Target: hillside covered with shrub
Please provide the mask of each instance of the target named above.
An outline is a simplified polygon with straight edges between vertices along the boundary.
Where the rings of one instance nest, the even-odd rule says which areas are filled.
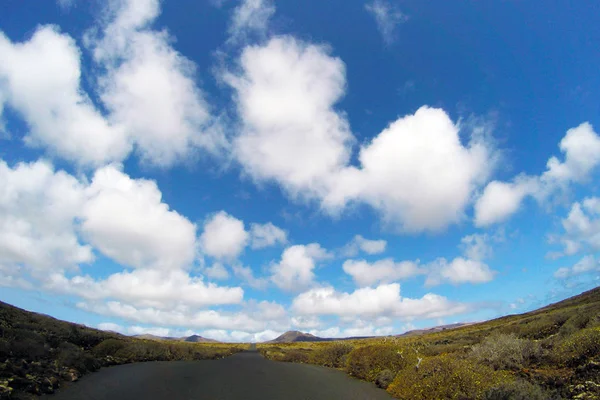
[[[561,399],[600,400],[600,287],[580,295],[526,314],[508,316],[482,323],[415,336],[376,338],[350,341],[259,344],[259,351],[266,357],[274,360],[315,364],[344,370],[352,376],[375,383],[396,398],[406,400],[456,399],[515,400],[540,400]]]
[[[0,302],[0,399],[28,399],[46,393],[53,393],[59,386],[76,380],[84,374],[95,371],[102,367],[142,361],[198,360],[222,358],[246,348],[242,345],[215,343],[195,343],[138,339],[62,321],[47,316],[26,311]]]

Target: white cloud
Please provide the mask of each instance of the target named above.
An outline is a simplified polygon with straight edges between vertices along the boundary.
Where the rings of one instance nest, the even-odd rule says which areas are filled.
[[[463,218],[465,208],[471,200],[473,191],[486,180],[494,164],[495,157],[483,134],[473,134],[467,147],[462,145],[458,128],[443,110],[422,107],[415,114],[399,118],[370,142],[361,147],[359,156],[360,168],[348,165],[355,140],[345,116],[333,108],[345,92],[345,67],[340,59],[330,56],[326,47],[307,44],[287,36],[274,38],[263,46],[247,46],[242,53],[239,74],[225,74],[225,79],[235,90],[241,129],[234,141],[234,154],[246,173],[256,181],[269,181],[277,183],[294,198],[317,199],[328,213],[338,214],[350,203],[367,203],[380,212],[386,222],[398,229],[411,232],[439,231]]]
[[[213,154],[218,154],[228,145],[220,127],[211,116],[209,107],[202,92],[196,85],[196,65],[171,47],[172,40],[166,30],[158,31],[149,28],[160,13],[160,0],[110,0],[105,17],[101,19],[100,29],[89,31],[85,38],[86,43],[93,51],[94,60],[106,70],[105,74],[98,79],[100,98],[110,113],[110,120],[122,127],[136,144],[136,149],[142,160],[160,166],[169,166],[191,156],[201,149]]]
[[[524,197],[533,196],[541,203],[558,192],[566,190],[572,183],[582,183],[588,180],[592,172],[600,163],[600,137],[587,121],[577,127],[569,129],[560,143],[560,149],[564,154],[564,161],[560,161],[557,157],[551,157],[548,162],[546,171],[541,176],[533,176],[519,175],[510,183],[494,181],[489,183],[475,205],[475,221],[478,226],[485,226],[505,220],[519,210]]]
[[[68,9],[72,7],[75,3],[76,0],[57,0],[58,5],[63,9]]]
[[[587,180],[590,172],[600,164],[600,137],[594,130],[590,123],[585,122],[575,128],[569,129],[559,145],[561,151],[565,154],[563,163],[556,157],[551,157],[547,164],[547,169],[542,176],[541,180],[548,185],[558,185],[573,182],[583,182]]]
[[[119,333],[121,333],[125,331],[124,327],[118,324],[109,322],[105,322],[103,323],[99,323],[97,326],[98,329],[106,331],[111,331]]]
[[[354,139],[350,133],[347,121],[332,108],[345,91],[345,68],[341,59],[330,57],[326,47],[306,44],[288,36],[273,38],[264,46],[249,46],[244,49],[240,61],[242,71],[240,75],[226,74],[225,79],[236,90],[238,111],[243,122],[240,134],[234,139],[234,153],[249,175],[257,181],[265,180],[278,182],[293,196],[308,196],[325,191],[327,176],[348,162],[350,153],[346,145]]]
[[[214,330],[207,330],[202,332],[202,336],[212,338],[223,342],[246,343],[258,343],[268,341],[274,339],[282,334],[282,331],[276,331],[268,329],[263,331],[253,333],[239,330],[232,331],[212,329]]]
[[[348,260],[344,262],[343,267],[344,272],[350,275],[358,286],[371,286],[377,283],[388,283],[416,276],[421,274],[425,274],[426,270],[420,267],[418,262],[407,261],[395,262],[391,259],[383,259],[370,264],[364,260]]]
[[[82,232],[92,245],[114,260],[124,265],[137,268],[153,268],[174,269],[187,267],[194,261],[196,240],[196,227],[188,220],[173,210],[169,210],[169,206],[161,201],[161,193],[154,181],[140,179],[134,180],[113,166],[108,166],[96,171],[90,186],[86,189],[87,199],[82,211]]]
[[[464,147],[460,141],[458,128],[443,110],[421,107],[415,114],[399,118],[360,150],[359,159],[362,168],[347,167],[335,181],[335,185],[324,201],[326,207],[337,207],[353,200],[361,200],[370,204],[382,214],[384,221],[399,229],[410,232],[431,231],[440,231],[450,224],[460,221],[475,189],[486,180],[495,162],[485,138],[473,137],[468,147]]]
[[[294,245],[284,250],[280,262],[271,266],[272,275],[271,279],[275,285],[284,290],[289,291],[299,291],[311,286],[314,282],[315,275],[313,271],[316,266],[316,262],[330,257],[326,250],[316,243],[306,245]]]
[[[287,233],[282,229],[269,222],[265,224],[252,224],[250,233],[251,237],[251,247],[254,249],[259,249],[272,246],[278,243],[283,244],[287,243]]]
[[[402,318],[437,318],[466,312],[469,308],[464,304],[451,302],[444,297],[430,293],[419,299],[401,298],[400,293],[400,284],[387,284],[371,288],[360,288],[351,293],[339,292],[332,287],[324,287],[312,289],[299,295],[293,300],[292,309],[301,315],[336,315],[342,317],[364,317],[373,318],[381,316],[390,316]]]
[[[0,32],[0,92],[9,106],[17,110],[27,123],[29,130],[24,139],[27,144],[38,147],[45,147],[52,153],[81,164],[96,166],[109,162],[123,160],[131,150],[131,144],[122,127],[108,122],[80,87],[81,69],[81,54],[73,38],[60,32],[56,26],[42,26],[37,29],[28,41],[21,43],[13,43]]]
[[[383,240],[371,240],[367,239],[360,235],[356,235],[342,250],[342,255],[348,257],[352,257],[357,255],[360,250],[370,255],[380,254],[384,252],[387,245],[387,241]]]
[[[0,234],[0,272],[3,267],[16,274],[28,272],[42,278],[50,271],[61,271],[67,269],[76,269],[79,264],[92,262],[94,258],[91,247],[81,243],[76,233],[75,219],[85,200],[83,185],[71,176],[61,171],[54,171],[53,167],[46,162],[24,163],[18,164],[11,168],[4,161],[0,160]],[[14,283],[21,282],[17,276],[12,274]]]
[[[88,276],[77,276],[69,278],[57,273],[49,276],[44,285],[46,289],[58,292],[75,294],[85,299],[96,301],[104,299],[113,299],[137,307],[146,307],[158,310],[174,310],[180,307],[203,307],[212,305],[233,304],[242,303],[244,291],[238,287],[221,287],[211,283],[205,283],[201,277],[193,277],[181,270],[169,271],[140,269],[129,272],[125,271],[113,274],[103,280],[97,280]]]
[[[250,267],[245,267],[241,265],[234,265],[233,269],[235,276],[241,279],[251,287],[257,289],[263,290],[267,287],[269,280],[266,278],[259,278],[255,277],[253,272]]]
[[[458,257],[449,262],[445,258],[440,258],[428,265],[429,270],[429,274],[425,282],[426,286],[432,286],[441,284],[446,282],[454,284],[469,283],[485,283],[493,280],[496,272],[490,269],[488,265],[480,261]]]
[[[576,202],[572,205],[567,217],[562,220],[562,225],[565,232],[556,239],[564,246],[563,252],[557,254],[558,256],[575,254],[585,250],[589,250],[594,252],[600,250],[600,198],[595,197],[585,198],[582,202]]]
[[[535,178],[522,176],[515,179],[515,182],[511,183],[496,181],[490,182],[485,188],[475,205],[475,224],[478,226],[488,226],[492,224],[504,221],[518,210],[522,202],[525,197],[534,193],[538,190],[538,184]]]
[[[490,239],[487,234],[474,234],[465,236],[461,240],[461,244],[463,248],[464,253],[467,258],[477,261],[481,261],[488,258],[492,255],[493,250],[489,243]],[[492,238],[494,240],[498,239]]]
[[[267,31],[269,21],[275,12],[275,5],[273,0],[240,0],[240,4],[234,9],[228,32],[230,36],[229,40],[234,42],[245,39],[251,35],[256,35],[260,38],[264,37]]]
[[[385,43],[389,45],[395,41],[397,28],[399,25],[407,20],[407,16],[400,11],[394,4],[384,0],[375,0],[365,5],[365,8],[375,19],[378,29],[382,36]]]
[[[232,216],[223,211],[220,211],[212,216],[204,225],[204,230],[199,239],[202,250],[208,255],[215,258],[220,259],[234,260],[239,256],[246,246],[249,239],[249,234],[245,229],[243,221]]]
[[[577,276],[589,273],[600,272],[600,261],[596,259],[593,255],[586,255],[574,265],[571,267],[564,267],[560,268],[554,273],[554,277],[560,279],[565,279],[570,277]]]
[[[203,269],[203,273],[210,278],[218,280],[224,280],[229,279],[230,275],[228,271],[222,263],[216,262],[212,265],[213,266]]]
[[[77,303],[80,309],[106,316],[120,318],[135,323],[159,326],[170,326],[198,330],[232,330],[253,333],[258,333],[270,329],[280,331],[288,328],[287,322],[279,320],[281,311],[277,311],[272,303],[262,302],[255,307],[236,312],[227,312],[215,310],[196,310],[192,308],[183,306],[172,309],[160,309],[149,307],[137,307],[116,301],[110,301],[105,303]],[[217,338],[203,331],[202,335]]]

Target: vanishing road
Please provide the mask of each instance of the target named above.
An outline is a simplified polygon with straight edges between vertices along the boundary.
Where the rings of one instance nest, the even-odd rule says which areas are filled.
[[[154,362],[131,364],[107,368],[84,377],[79,381],[51,396],[47,396],[47,400],[129,400],[133,399],[156,400],[194,400],[198,399],[217,400],[264,400],[275,399],[298,400],[377,400],[392,399],[387,393],[371,384],[351,378],[341,371],[310,365],[276,362],[264,359],[257,351],[246,351],[221,360]]]

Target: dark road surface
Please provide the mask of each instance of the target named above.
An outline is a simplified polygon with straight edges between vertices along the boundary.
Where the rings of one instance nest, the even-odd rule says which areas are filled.
[[[137,399],[152,400],[164,399],[171,400],[193,400],[197,399],[224,400],[249,400],[272,399],[307,400],[355,400],[362,399],[377,400],[392,399],[387,393],[371,384],[351,378],[341,371],[309,365],[277,362],[264,359],[257,351],[246,351],[221,360],[193,361],[156,362],[132,364],[106,368],[85,377],[54,395],[46,396],[46,400],[133,400]]]

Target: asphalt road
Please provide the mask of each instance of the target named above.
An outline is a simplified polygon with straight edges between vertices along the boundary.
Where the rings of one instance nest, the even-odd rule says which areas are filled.
[[[139,363],[106,368],[84,377],[79,381],[53,395],[46,396],[46,400],[129,400],[134,399],[155,400],[194,400],[199,399],[222,400],[255,400],[262,399],[311,400],[387,400],[392,399],[386,392],[369,383],[351,378],[341,371],[310,365],[276,362],[265,359],[255,351],[246,351],[221,360],[157,362]]]

